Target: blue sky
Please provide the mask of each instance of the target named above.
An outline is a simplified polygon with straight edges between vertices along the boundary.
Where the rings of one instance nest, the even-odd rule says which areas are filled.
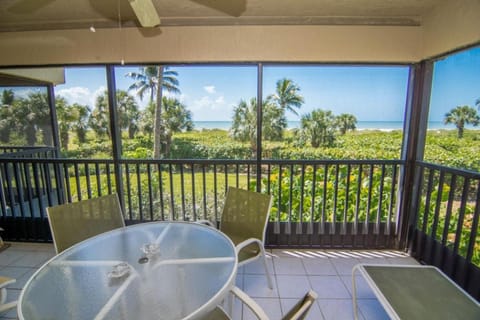
[[[283,78],[291,79],[300,87],[305,103],[299,111],[300,116],[317,108],[332,110],[334,114],[347,113],[354,114],[359,121],[403,121],[409,68],[405,66],[345,66],[293,65],[265,65],[263,74],[264,84],[264,98],[269,94],[274,93],[276,81]],[[192,112],[194,121],[227,121],[231,119],[233,108],[242,99],[249,99],[256,96],[257,69],[255,65],[216,66],[210,65],[195,66],[179,65],[171,68],[178,72],[181,94],[177,96]],[[476,99],[480,98],[480,47],[452,56],[435,64],[434,83],[432,90],[430,120],[435,121],[443,121],[444,114],[458,105],[469,105],[473,107]],[[103,67],[66,68],[66,83],[55,88],[56,93],[65,97],[71,102],[87,104],[93,107],[96,95],[106,89],[105,71]],[[132,66],[116,67],[117,89],[127,89],[131,82],[125,75],[128,71],[138,71],[138,67]],[[287,120],[299,120],[299,117],[287,112]],[[147,96],[144,101],[138,101],[140,105],[145,105]]]
[[[459,106],[468,105],[475,108],[475,101],[480,98],[480,46],[472,49],[462,52],[443,60],[436,62],[433,75],[433,82],[431,98],[429,119],[432,121],[441,121],[446,113],[454,107]]]

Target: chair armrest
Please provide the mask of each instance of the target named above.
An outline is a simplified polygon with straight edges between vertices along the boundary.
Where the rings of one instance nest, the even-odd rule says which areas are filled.
[[[0,310],[8,310],[6,309],[2,309],[7,299],[7,290],[6,286],[12,283],[16,282],[16,279],[7,277],[0,276]]]
[[[244,292],[236,286],[231,289],[231,293],[234,295],[248,307],[255,315],[259,320],[269,320],[268,316],[266,314],[260,306],[251,298]]]
[[[241,242],[236,245],[236,251],[237,253],[249,245],[256,243],[261,248],[263,248],[263,242],[258,239],[254,238],[250,238]]]
[[[0,288],[2,288],[8,285],[16,282],[16,279],[7,277],[0,276]]]
[[[215,226],[211,221],[207,220],[196,220],[195,223],[197,223],[207,225],[211,227],[215,228]]]
[[[8,310],[11,309],[15,308],[17,305],[18,301],[14,301],[0,305],[0,313]]]

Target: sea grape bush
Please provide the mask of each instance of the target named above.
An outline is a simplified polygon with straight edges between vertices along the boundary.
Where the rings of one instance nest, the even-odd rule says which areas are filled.
[[[377,221],[386,222],[389,214],[395,206],[395,197],[391,198],[392,181],[398,177],[393,177],[384,169],[385,179],[381,180],[382,168],[378,166],[356,166],[350,169],[345,165],[309,166],[296,166],[292,168],[277,168],[273,170],[269,181],[262,181],[263,188],[269,184],[270,192],[273,196],[273,205],[271,216],[271,221],[286,221],[339,222],[344,221],[351,222],[355,220],[362,222],[366,220],[373,222]]]

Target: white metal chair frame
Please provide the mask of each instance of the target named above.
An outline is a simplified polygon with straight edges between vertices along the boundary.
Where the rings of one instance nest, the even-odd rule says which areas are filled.
[[[2,278],[2,281],[0,285],[0,312],[3,312],[16,307],[18,301],[14,301],[7,303],[5,303],[7,299],[7,291],[6,286],[16,282],[16,279],[11,278],[1,277],[0,278]]]
[[[221,307],[217,307],[222,312],[221,316],[226,319],[231,319],[231,316],[233,308],[233,298],[235,297],[239,300],[251,310],[254,314],[258,320],[271,320],[268,316],[264,311],[254,300],[238,287],[234,286],[230,291],[231,295],[229,296],[228,307],[229,308],[228,313]],[[286,320],[301,320],[305,318],[313,303],[318,297],[317,293],[312,290],[310,290],[286,315],[281,319]],[[294,312],[291,310],[295,310]]]

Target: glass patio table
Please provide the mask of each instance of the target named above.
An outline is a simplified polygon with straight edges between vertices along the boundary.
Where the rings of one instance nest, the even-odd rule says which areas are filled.
[[[180,222],[153,222],[139,224],[111,231],[86,240],[64,251],[47,262],[31,277],[20,294],[18,305],[18,315],[20,319],[168,319],[199,319],[220,303],[234,284],[237,267],[237,257],[234,246],[230,239],[222,233],[210,227],[196,223]]]

